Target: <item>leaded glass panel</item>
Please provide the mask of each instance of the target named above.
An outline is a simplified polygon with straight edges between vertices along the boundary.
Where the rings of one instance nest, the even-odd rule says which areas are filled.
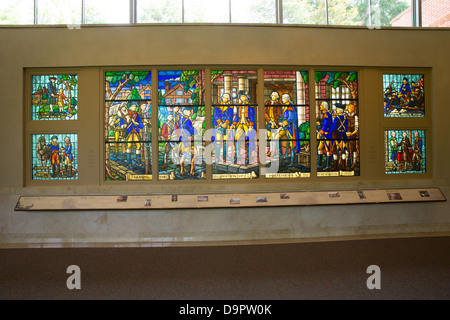
[[[316,90],[316,115],[317,121],[316,126],[318,163],[317,164],[318,176],[356,176],[360,174],[359,150],[359,115],[358,92],[358,78],[356,72],[328,72],[318,71],[315,74]]]
[[[158,160],[159,180],[199,180],[206,179],[206,163],[204,155],[205,142],[203,136],[205,129],[205,111],[204,98],[205,94],[204,71],[192,70],[168,70],[158,72]]]
[[[266,158],[267,178],[286,178],[309,177],[311,169],[310,164],[310,133],[309,110],[309,86],[308,71],[302,71],[272,70],[274,71],[264,71],[264,100],[265,106],[264,110],[265,124],[265,128],[267,133]]]
[[[130,181],[152,180],[152,158],[151,95],[151,71],[112,71],[105,73],[105,122],[106,180],[125,180]]]
[[[385,174],[392,174],[417,173],[426,173],[426,134],[425,130],[398,129],[385,131]]]
[[[52,74],[48,75],[33,75],[31,82],[32,101],[31,116],[32,120],[76,120],[78,111],[78,76],[75,74]]]
[[[257,71],[233,70],[213,70],[212,75],[212,112],[213,134],[212,140],[214,146],[212,153],[213,179],[250,179],[255,178],[259,175],[257,123],[258,116],[257,107]]]
[[[32,164],[32,180],[73,180],[78,179],[78,135],[70,133],[56,133],[52,134],[31,134],[32,154],[31,158]]]
[[[425,107],[424,74],[383,74],[384,102],[384,113],[385,117],[423,117],[425,113]]]

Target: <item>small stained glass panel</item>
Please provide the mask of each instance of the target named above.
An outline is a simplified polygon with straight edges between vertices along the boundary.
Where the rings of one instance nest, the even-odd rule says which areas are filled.
[[[384,102],[384,117],[424,117],[425,112],[424,83],[424,74],[383,74]]]
[[[31,136],[32,146],[32,180],[73,180],[78,179],[78,134],[59,134],[34,134]]]
[[[32,114],[32,120],[76,120],[78,111],[78,76],[74,74],[56,74],[52,75],[32,75],[32,106],[31,110]]]
[[[389,174],[422,173],[426,173],[426,134],[425,130],[389,130],[385,131],[385,173]]]

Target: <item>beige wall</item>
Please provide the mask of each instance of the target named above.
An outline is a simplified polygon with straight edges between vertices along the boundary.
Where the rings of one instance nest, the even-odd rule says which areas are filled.
[[[202,67],[241,66],[254,68],[296,66],[309,69],[348,68],[359,71],[361,118],[361,176],[352,178],[313,178],[299,182],[276,181],[269,184],[263,181],[219,183],[194,183],[200,192],[224,192],[379,189],[440,186],[446,198],[450,195],[447,126],[450,113],[448,106],[448,76],[450,69],[448,54],[450,46],[448,29],[406,29],[372,30],[361,28],[335,28],[280,26],[235,26],[155,25],[151,26],[105,27],[99,26],[70,30],[64,27],[0,28],[0,61],[2,97],[0,107],[2,112],[1,145],[4,152],[0,160],[0,244],[18,246],[22,243],[50,243],[69,245],[81,242],[163,242],[273,240],[311,240],[323,238],[445,233],[450,231],[449,204],[445,202],[413,204],[386,204],[272,208],[132,211],[28,212],[13,210],[20,195],[64,194],[192,193],[192,183],[172,182],[120,184],[103,182],[102,91],[102,68],[144,66],[148,68],[188,66]],[[28,151],[24,137],[25,130],[38,131],[40,126],[28,121],[25,70],[73,70],[79,73],[79,121],[49,124],[60,130],[73,130],[79,132],[79,180],[73,183],[56,182],[32,183],[26,177]],[[383,173],[383,129],[412,123],[429,128],[428,174],[386,177]],[[428,75],[427,116],[421,120],[382,119],[381,72],[393,70],[418,70]]]

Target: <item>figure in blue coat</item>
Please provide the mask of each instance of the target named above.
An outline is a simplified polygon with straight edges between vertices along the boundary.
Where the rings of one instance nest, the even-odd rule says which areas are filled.
[[[322,117],[321,121],[317,123],[317,139],[319,143],[318,146],[318,169],[322,169],[322,163],[324,154],[326,157],[326,164],[323,170],[328,171],[331,165],[331,161],[332,153],[331,155],[332,141],[332,126],[333,120],[330,111],[328,102],[324,101],[319,106]]]
[[[344,114],[344,106],[336,102],[336,111],[337,115],[334,119],[332,128],[333,150],[332,149],[334,164],[334,171],[341,169],[345,169],[347,145],[348,120]]]
[[[278,122],[279,127],[282,128],[279,137],[281,141],[282,151],[282,156],[286,159],[288,152],[290,155],[291,165],[295,164],[294,158],[295,154],[299,153],[301,148],[299,138],[300,135],[298,123],[298,116],[297,111],[295,107],[292,102],[291,98],[289,94],[283,94],[281,99],[283,107],[282,110],[282,115],[279,117]]]
[[[226,155],[227,161],[231,161],[232,151],[230,143],[234,137],[230,129],[233,121],[233,108],[230,104],[231,98],[228,93],[224,93],[221,98],[220,106],[217,106],[214,108],[213,121],[215,144],[215,162],[224,161],[224,152]]]

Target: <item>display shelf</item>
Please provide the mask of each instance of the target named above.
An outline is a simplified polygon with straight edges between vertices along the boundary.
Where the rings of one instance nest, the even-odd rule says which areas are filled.
[[[126,210],[177,209],[212,208],[257,207],[309,206],[320,205],[337,205],[360,204],[416,202],[427,202],[446,201],[445,197],[438,187],[428,188],[384,189],[368,190],[311,191],[287,192],[277,192],[245,193],[233,194],[229,193],[219,194],[160,194],[138,195],[66,195],[44,196],[20,196],[14,211],[95,210]]]

